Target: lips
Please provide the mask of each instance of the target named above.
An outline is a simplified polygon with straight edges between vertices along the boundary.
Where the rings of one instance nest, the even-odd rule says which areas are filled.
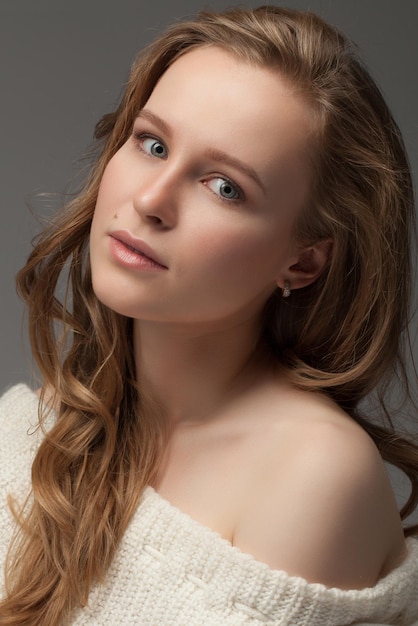
[[[133,236],[127,231],[118,231],[110,232],[110,237],[124,246],[127,250],[140,258],[148,260],[151,263],[163,269],[168,269],[158,254],[146,243],[142,240]]]

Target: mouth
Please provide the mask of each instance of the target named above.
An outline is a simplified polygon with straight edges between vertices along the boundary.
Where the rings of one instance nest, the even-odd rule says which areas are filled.
[[[155,269],[168,269],[158,254],[145,242],[133,236],[127,231],[115,231],[110,234],[114,251],[121,261],[126,265],[134,266],[137,265],[142,268]]]

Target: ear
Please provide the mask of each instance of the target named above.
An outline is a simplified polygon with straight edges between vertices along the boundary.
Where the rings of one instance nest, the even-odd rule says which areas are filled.
[[[292,290],[304,287],[314,282],[321,274],[327,266],[332,253],[333,241],[330,239],[325,239],[305,248],[299,249],[297,253],[298,257],[297,261],[292,263],[289,267],[284,270],[281,277],[277,281],[278,286],[283,289],[285,285],[285,281],[289,282]]]

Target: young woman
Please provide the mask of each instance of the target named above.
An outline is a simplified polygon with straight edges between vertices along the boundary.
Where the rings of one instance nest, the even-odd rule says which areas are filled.
[[[105,624],[338,626],[363,622],[402,625],[418,624],[418,527],[403,528],[401,520],[413,511],[418,501],[418,447],[383,418],[379,424],[360,412],[359,403],[372,390],[384,388],[398,361],[401,335],[406,328],[411,280],[409,241],[413,220],[412,186],[402,139],[378,89],[343,36],[313,14],[270,7],[199,15],[195,21],[176,24],[138,57],[118,110],[96,126],[102,149],[84,190],[40,237],[17,283],[29,307],[31,341],[44,381],[39,397],[22,384],[7,392],[1,401],[1,559],[6,563],[4,600],[0,605],[0,624]],[[411,495],[400,516],[382,459],[404,470],[412,483]],[[64,272],[69,283],[62,303],[56,296],[57,281]]]

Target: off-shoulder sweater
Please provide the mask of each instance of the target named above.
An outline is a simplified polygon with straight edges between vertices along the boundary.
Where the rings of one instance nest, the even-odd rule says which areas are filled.
[[[373,587],[360,590],[343,590],[312,583],[273,569],[241,551],[215,532],[197,522],[164,499],[149,486],[143,494],[138,507],[122,540],[104,581],[94,586],[89,597],[88,606],[75,609],[71,622],[72,626],[133,625],[158,626],[339,626],[371,624],[405,626],[418,625],[418,541],[407,539],[407,556],[401,564]],[[3,566],[14,523],[6,503],[7,493],[13,493],[21,498],[29,488],[31,462],[42,434],[36,429],[38,398],[26,385],[18,385],[7,392],[0,401],[0,562]],[[4,594],[3,576],[1,576],[0,594]]]

